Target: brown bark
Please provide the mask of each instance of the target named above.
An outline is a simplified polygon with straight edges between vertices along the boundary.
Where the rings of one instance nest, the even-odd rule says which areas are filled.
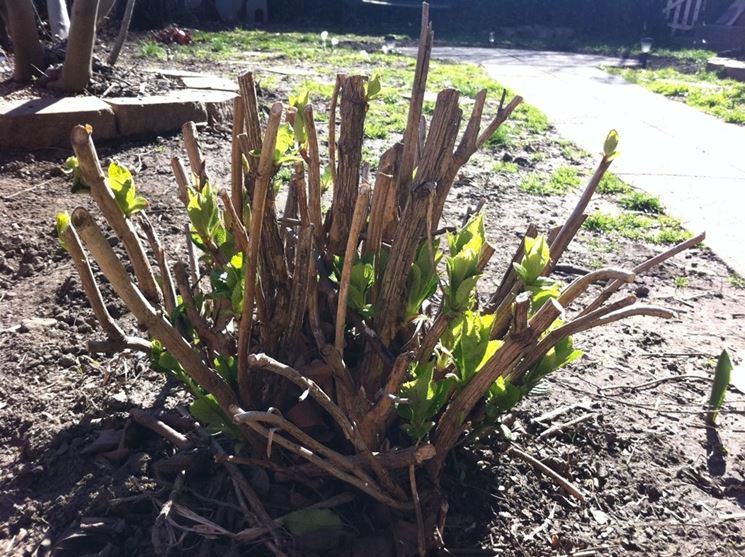
[[[160,299],[160,291],[155,281],[153,272],[142,245],[130,221],[123,213],[116,201],[113,192],[107,184],[104,174],[99,162],[91,136],[92,128],[78,125],[74,127],[71,133],[71,142],[79,163],[81,172],[84,180],[90,187],[91,195],[108,222],[122,242],[129,256],[139,286],[145,296],[150,302],[158,304]]]
[[[95,40],[96,28],[96,20],[99,0],[75,0],[72,8],[70,29],[60,85],[63,90],[70,93],[82,92],[89,82],[92,72],[92,58]]]
[[[73,212],[72,221],[81,238],[115,291],[142,326],[146,327],[151,335],[160,341],[163,345],[181,364],[190,376],[209,392],[213,394],[223,410],[227,410],[238,402],[230,387],[221,376],[206,366],[197,352],[185,341],[181,335],[147,300],[136,286],[131,281],[124,267],[103,235],[86,210],[80,207]]]
[[[13,0],[6,3],[8,30],[14,47],[14,80],[21,82],[29,82],[33,76],[38,75],[43,68],[44,55],[36,26],[36,19],[32,0]]]
[[[399,143],[384,152],[381,157],[374,187],[367,233],[363,248],[363,254],[371,253],[376,255],[380,252],[382,241],[385,236],[386,231],[391,231],[397,222],[397,204],[395,188],[395,178],[397,163],[402,147]]]
[[[338,144],[339,157],[336,182],[334,183],[333,200],[331,212],[331,227],[329,242],[328,256],[341,255],[348,235],[353,211],[359,185],[365,113],[367,108],[364,85],[366,79],[362,76],[353,76],[344,80],[341,104],[341,115],[340,138]]]
[[[75,228],[71,225],[66,228],[63,235],[65,244],[65,248],[68,252],[78,273],[84,291],[98,322],[111,342],[123,342],[125,337],[124,333],[114,320],[105,305],[100,291],[94,277],[87,257],[84,252]]]
[[[355,204],[344,256],[342,274],[339,283],[339,290],[335,326],[335,347],[340,354],[344,355],[344,333],[346,321],[348,291],[352,268],[356,260],[359,236],[365,221],[366,212],[369,199],[369,186],[363,185],[359,190]]]
[[[272,107],[264,141],[265,146],[262,150],[259,165],[259,175],[254,192],[252,211],[251,231],[249,237],[249,259],[244,263],[245,275],[243,309],[239,329],[238,354],[238,382],[240,389],[240,395],[244,403],[250,407],[252,396],[250,386],[248,364],[249,347],[253,321],[253,308],[256,290],[258,259],[262,236],[262,221],[264,220],[267,195],[267,191],[271,186],[270,182],[273,163],[274,148],[282,112],[282,103],[275,103]]]
[[[452,89],[445,89],[439,93],[425,146],[417,173],[416,182],[412,188],[393,240],[392,246],[379,291],[375,327],[382,341],[386,346],[391,342],[402,325],[406,281],[418,247],[426,236],[428,215],[433,197],[451,165],[454,146],[462,113],[458,105],[459,93]],[[366,361],[362,376],[367,393],[375,393],[383,384],[383,369],[380,360],[371,356]]]
[[[244,118],[243,101],[241,97],[234,98],[233,113],[233,124],[231,144],[231,195],[232,203],[239,215],[243,215],[244,181],[243,157],[238,136],[245,131]]]
[[[127,2],[117,38],[108,57],[108,63],[111,67],[115,65],[122,47],[127,38],[128,33],[136,0],[127,0]]]
[[[429,7],[428,3],[422,3],[421,25],[417,58],[411,96],[407,118],[407,124],[402,141],[403,149],[396,179],[396,188],[399,207],[403,209],[407,203],[414,170],[414,165],[419,139],[419,131],[421,120],[433,39],[432,25],[429,20]]]

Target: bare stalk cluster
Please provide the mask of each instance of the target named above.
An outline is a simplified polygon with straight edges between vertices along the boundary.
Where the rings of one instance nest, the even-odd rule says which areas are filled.
[[[422,516],[415,480],[426,475],[437,484],[446,457],[473,422],[483,415],[485,396],[499,378],[518,386],[543,358],[571,335],[636,315],[672,318],[668,309],[636,303],[635,296],[610,297],[640,274],[704,239],[702,235],[680,244],[631,270],[601,269],[575,280],[538,308],[531,308],[532,298],[512,265],[479,311],[493,320],[489,338],[500,341],[497,349],[465,384],[446,389],[431,432],[414,443],[402,434],[397,410],[402,389],[419,367],[433,363],[437,345],[462,315],[443,302],[433,304],[423,326],[415,326],[405,312],[409,276],[423,245],[435,268],[440,219],[451,187],[460,169],[522,102],[521,97],[501,101],[494,119],[482,121],[487,91],[479,92],[465,124],[457,90],[445,89],[438,94],[432,118],[426,123],[422,111],[433,36],[426,3],[406,130],[401,141],[383,153],[374,178],[362,164],[363,128],[368,100],[368,81],[362,76],[339,76],[330,114],[329,137],[336,137],[337,107],[340,115],[338,143],[331,139],[328,153],[334,178],[330,210],[322,211],[322,155],[311,105],[289,109],[278,102],[271,106],[263,126],[251,72],[239,77],[240,95],[235,102],[231,190],[214,195],[194,124],[183,126],[188,168],[176,157],[172,162],[179,195],[191,217],[189,261],[172,264],[143,211],[128,216],[120,209],[97,158],[89,127],[79,126],[72,131],[72,144],[98,209],[126,251],[126,264],[86,209],[78,207],[63,235],[93,309],[109,340],[93,344],[93,350],[148,349],[150,341],[127,337],[109,315],[92,274],[84,246],[147,335],[176,360],[191,390],[211,398],[224,418],[240,433],[253,462],[265,461],[268,469],[332,476],[392,508]],[[588,203],[615,155],[613,148],[604,155],[573,212],[559,229],[548,235],[550,259],[542,273],[548,276],[581,226]],[[274,185],[278,169],[277,140],[284,119],[295,124],[302,117],[304,132],[283,212],[278,212]],[[370,288],[364,295],[375,311],[366,314],[353,304],[355,264],[372,260]],[[320,438],[291,415],[298,404],[312,407],[316,425],[332,424],[331,433]],[[216,296],[208,284],[215,273],[239,276],[231,294]],[[220,205],[206,227],[197,225],[193,214],[219,198]],[[607,286],[581,308],[573,307],[598,282]],[[479,274],[495,250],[486,244],[479,253]],[[522,240],[514,251],[513,263],[524,260],[527,242]],[[536,238],[538,227],[531,223],[524,238]],[[217,362],[235,362],[227,373]],[[444,371],[437,368],[431,381],[441,379]]]

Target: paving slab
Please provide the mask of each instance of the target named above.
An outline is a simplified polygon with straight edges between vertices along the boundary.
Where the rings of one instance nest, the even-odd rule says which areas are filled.
[[[608,57],[566,53],[480,48],[443,47],[434,49],[433,57],[481,64],[493,78],[516,91],[528,102],[543,110],[561,134],[591,153],[599,153],[609,129],[618,129],[621,139],[621,155],[613,164],[612,170],[633,186],[660,197],[670,213],[681,219],[692,232],[707,231],[707,244],[734,270],[745,276],[745,233],[741,213],[745,203],[745,127],[729,124],[682,103],[668,99],[599,69],[602,65],[618,65],[620,60]]]
[[[104,140],[116,137],[117,131],[114,113],[108,104],[95,97],[67,97],[57,98],[23,100],[0,102],[0,148],[15,148],[33,150],[51,147],[70,148],[70,130],[77,124],[89,124],[93,126],[96,139]]]
[[[723,72],[726,76],[739,81],[745,81],[745,62],[733,59],[720,57],[713,57],[707,61],[707,71]]]
[[[167,94],[144,97],[125,97],[105,99],[116,117],[118,131],[123,136],[141,136],[178,131],[186,121],[217,123],[228,120],[232,111],[233,98],[237,95],[231,92],[184,89]]]
[[[202,75],[200,76],[186,76],[180,77],[180,80],[184,86],[189,89],[198,89],[222,91],[237,92],[238,90],[238,86],[237,81],[210,75]]]

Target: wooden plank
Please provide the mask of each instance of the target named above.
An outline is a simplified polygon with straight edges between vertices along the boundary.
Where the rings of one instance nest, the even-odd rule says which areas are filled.
[[[732,4],[718,20],[713,24],[716,25],[731,26],[736,24],[745,11],[745,0],[735,0]]]

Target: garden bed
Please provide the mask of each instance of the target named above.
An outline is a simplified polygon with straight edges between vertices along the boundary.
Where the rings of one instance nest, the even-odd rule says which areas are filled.
[[[715,359],[723,346],[740,350],[745,342],[744,283],[705,248],[696,248],[644,276],[635,289],[638,296],[681,312],[675,321],[639,319],[595,333],[576,335],[575,344],[587,354],[547,384],[545,392],[522,403],[509,425],[514,443],[590,493],[587,505],[580,505],[525,463],[506,453],[503,434],[459,451],[449,464],[443,486],[452,495],[444,539],[455,555],[680,554],[739,555],[745,548],[741,525],[745,497],[744,396],[730,390],[719,428],[720,440],[703,426],[702,414]],[[96,326],[70,262],[53,233],[54,217],[61,207],[92,206],[87,196],[74,196],[58,170],[69,149],[30,155],[4,153],[0,163],[0,216],[7,225],[0,232],[0,439],[7,449],[0,457],[3,478],[0,517],[6,552],[16,555],[58,547],[61,553],[153,554],[152,527],[172,488],[176,470],[171,447],[127,419],[131,407],[162,409],[173,425],[184,427],[173,407],[186,402],[143,359],[132,356],[90,357],[83,346]],[[322,49],[316,35],[232,33],[195,35],[196,45],[167,50],[170,60],[158,62],[137,42],[127,52],[127,64],[205,69],[231,78],[249,67],[259,74],[262,106],[309,86],[317,114],[324,115],[335,69],[365,73],[380,67],[384,91],[368,112],[366,159],[373,165],[382,146],[403,129],[400,106],[414,63],[403,57],[359,53],[381,46],[371,38],[344,36],[336,50]],[[570,211],[591,168],[592,157],[559,138],[540,112],[525,107],[499,137],[461,173],[452,190],[445,214],[448,224],[459,224],[468,209],[484,201],[488,238],[496,245],[516,245],[527,221],[559,225]],[[636,199],[624,185],[610,178],[592,207],[594,227],[583,231],[564,259],[586,270],[608,265],[632,266],[685,234],[678,223],[659,218],[653,201]],[[151,201],[150,217],[167,246],[180,244],[184,224],[169,166],[170,156],[182,152],[179,138],[100,145],[99,156],[115,158],[134,171],[140,193]],[[348,548],[333,554],[390,555],[390,533],[374,533],[375,504],[338,506],[345,527],[320,538]],[[475,67],[433,66],[429,90],[452,84],[470,98],[483,86],[488,87],[492,114],[502,90]],[[216,466],[209,455],[195,455],[188,472],[194,479],[216,477],[215,481],[191,481],[189,497],[201,500],[200,512],[225,525],[224,508],[210,499],[220,474],[207,474]],[[230,131],[207,128],[200,138],[210,173],[218,184],[229,183]],[[552,421],[534,422],[544,411],[580,403],[554,422],[584,419],[554,435],[538,437]],[[264,495],[268,510],[303,503],[301,495],[278,488]],[[206,555],[224,553],[228,542],[188,535],[179,551],[201,544]],[[486,270],[487,287],[493,288],[503,273],[506,256]],[[239,550],[248,556],[261,553],[251,544]],[[120,315],[125,308],[114,302],[111,314]],[[309,73],[293,70],[300,60]]]

